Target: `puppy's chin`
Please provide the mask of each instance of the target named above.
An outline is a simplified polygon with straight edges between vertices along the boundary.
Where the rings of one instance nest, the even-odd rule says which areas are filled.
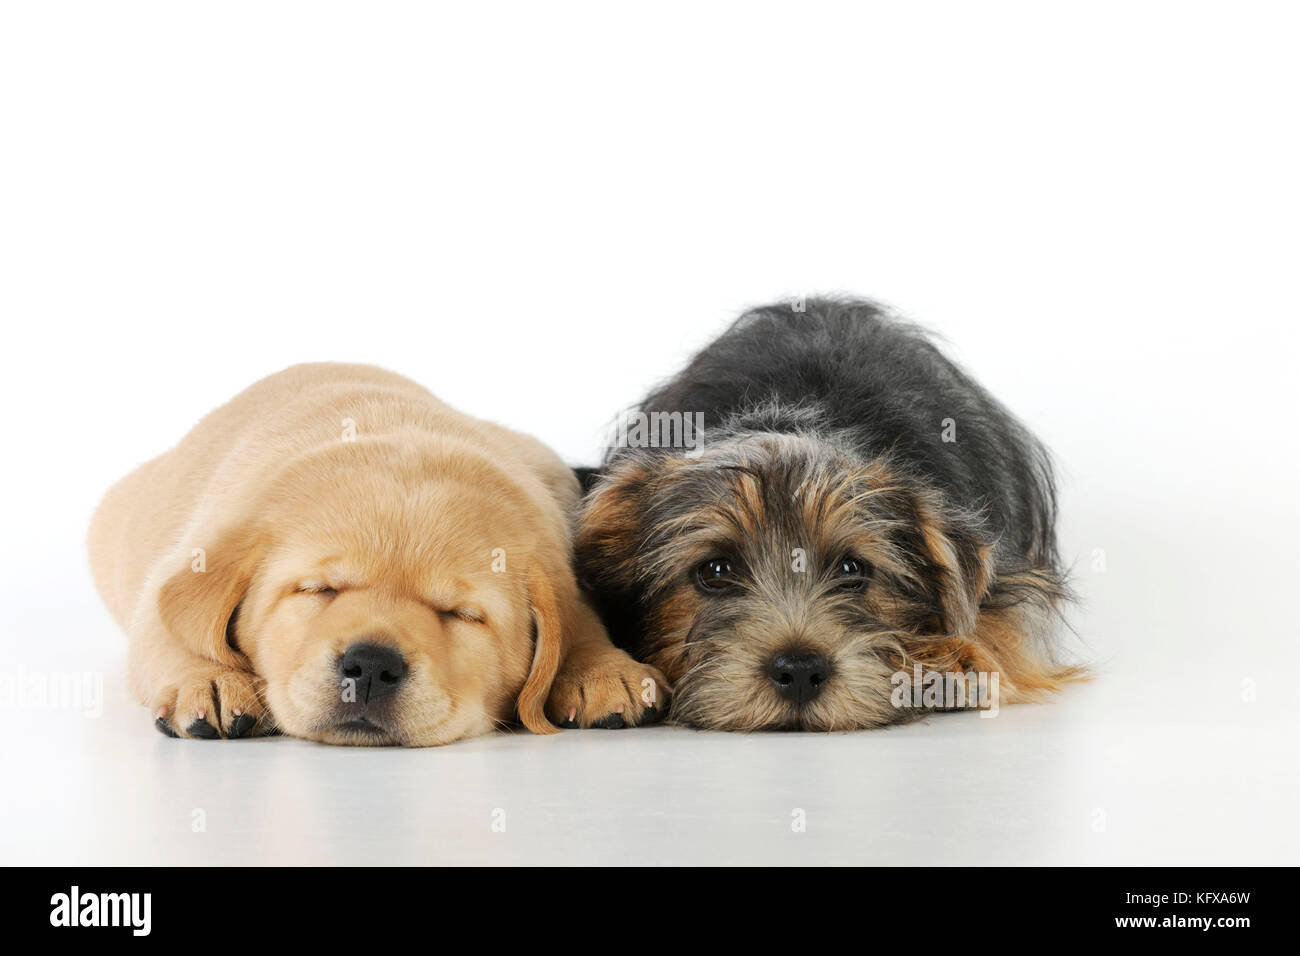
[[[390,746],[423,747],[443,745],[460,739],[489,733],[501,722],[492,718],[484,707],[472,701],[457,701],[433,687],[414,686],[378,704],[362,705],[340,701],[332,681],[322,681],[314,669],[306,669],[283,681],[271,679],[267,682],[267,701],[281,731],[289,735],[322,743],[347,746]]]
[[[355,718],[327,728],[310,738],[323,743],[348,746],[395,746],[401,743],[400,737],[389,728],[380,723],[372,722],[365,718]]]
[[[317,731],[294,735],[328,744],[347,746],[389,746],[422,747],[439,746],[459,740],[490,733],[496,725],[485,714],[475,720],[455,720],[433,726],[414,728],[403,725],[400,720],[391,725],[366,719],[350,719]]]
[[[279,719],[279,728],[289,735],[326,744],[348,746],[391,746],[420,747],[439,746],[463,739],[490,733],[497,724],[485,714],[461,716],[457,715],[430,725],[415,726],[398,712],[396,716],[353,717],[342,714],[315,715],[298,718]]]

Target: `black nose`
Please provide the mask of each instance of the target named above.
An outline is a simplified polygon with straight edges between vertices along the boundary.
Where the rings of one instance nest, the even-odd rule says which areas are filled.
[[[360,704],[371,703],[395,693],[407,673],[407,665],[402,654],[390,646],[374,643],[354,643],[344,652],[339,661],[339,675],[345,681],[352,681],[355,693],[349,699],[347,683],[343,689],[344,702]]]
[[[822,655],[806,653],[777,654],[770,663],[769,674],[778,692],[787,700],[800,704],[808,703],[818,696],[830,677],[830,664]]]

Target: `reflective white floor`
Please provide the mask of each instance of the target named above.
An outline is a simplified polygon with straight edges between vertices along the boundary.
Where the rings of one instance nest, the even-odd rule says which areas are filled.
[[[1298,846],[1294,829],[1295,735],[1264,719],[1264,709],[1228,705],[1194,723],[1177,719],[1162,706],[1116,709],[1098,685],[1058,705],[1006,709],[994,720],[963,713],[887,731],[850,734],[733,736],[664,728],[619,732],[571,732],[545,740],[519,733],[422,751],[336,749],[292,740],[183,742],[157,736],[140,709],[114,701],[99,721],[61,712],[9,725],[5,764],[12,769],[0,808],[4,863],[131,864],[295,864],[560,863],[650,865],[668,863],[1294,863]],[[807,829],[796,833],[799,810]]]
[[[1049,705],[1005,708],[992,720],[970,713],[943,715],[903,728],[838,735],[725,735],[674,728],[499,736],[423,751],[341,749],[288,740],[187,742],[163,738],[121,690],[120,639],[89,595],[69,605],[34,593],[19,625],[42,639],[8,647],[9,668],[104,671],[105,705],[101,718],[9,700],[1,729],[6,782],[0,792],[0,855],[6,863],[121,864],[629,864],[708,863],[1017,864],[1021,863],[1220,864],[1295,863],[1300,857],[1297,829],[1297,724],[1287,657],[1275,654],[1284,632],[1241,620],[1242,607],[1211,600],[1211,568],[1198,575],[1196,554],[1170,547],[1161,561],[1137,559],[1143,549],[1168,545],[1157,526],[1133,527],[1118,518],[1107,531],[1109,570],[1079,574],[1088,602],[1080,629],[1102,662],[1100,679]],[[1286,585],[1287,569],[1281,561],[1248,586],[1264,593]]]

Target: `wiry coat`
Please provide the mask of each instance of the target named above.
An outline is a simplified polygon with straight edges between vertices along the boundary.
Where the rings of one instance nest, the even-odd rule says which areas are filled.
[[[869,726],[904,719],[915,712],[890,700],[890,675],[919,663],[930,668],[999,671],[1004,699],[1017,699],[1079,674],[1057,660],[1052,617],[1065,592],[1055,544],[1056,497],[1049,457],[1042,445],[993,397],[939,352],[921,332],[867,301],[818,299],[753,309],[640,404],[639,413],[703,413],[704,429],[697,447],[614,447],[586,497],[577,547],[580,574],[595,593],[616,641],[663,669],[676,684],[673,714],[682,721],[724,728]],[[828,656],[837,682],[807,707],[793,708],[770,693],[762,667],[770,655],[792,646]],[[720,553],[736,565],[736,586],[720,598],[692,583],[692,568]],[[834,566],[849,557],[870,567],[870,583],[857,594],[836,586]]]

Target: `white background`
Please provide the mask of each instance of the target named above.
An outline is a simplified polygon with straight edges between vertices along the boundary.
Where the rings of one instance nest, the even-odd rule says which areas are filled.
[[[1294,605],[1298,515],[1296,421],[1300,240],[1297,18],[1285,4],[1122,3],[672,4],[494,4],[447,11],[422,3],[7,3],[0,10],[0,382],[4,427],[4,547],[0,549],[0,665],[9,676],[90,671],[106,679],[102,718],[6,700],[1,718],[0,859],[18,862],[1036,862],[1245,863],[1298,862]],[[290,741],[197,743],[163,740],[120,687],[123,639],[96,600],[81,544],[96,499],[121,474],[175,442],[202,415],[259,377],[300,360],[374,361],[414,377],[462,409],[538,434],[574,463],[594,463],[608,421],[748,307],[781,296],[839,291],[880,297],[943,335],[950,351],[1045,438],[1062,465],[1062,542],[1084,600],[1074,620],[1100,678],[1056,703],[849,735],[713,735],[675,729],[491,738],[426,752],[357,752]],[[507,834],[489,832],[492,809],[509,813]],[[808,811],[808,832],[791,833],[792,809]]]

